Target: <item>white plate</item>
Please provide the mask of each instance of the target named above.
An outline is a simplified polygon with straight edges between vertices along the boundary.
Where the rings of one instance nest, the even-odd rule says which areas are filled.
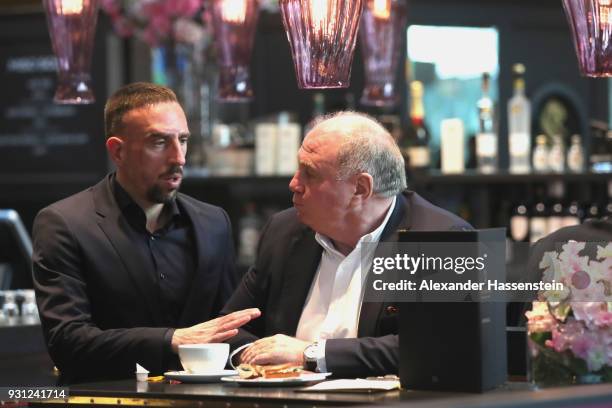
[[[210,383],[219,382],[221,378],[227,376],[236,375],[238,371],[232,370],[220,370],[222,371],[211,373],[191,373],[187,371],[170,371],[165,373],[164,376],[169,379],[176,380],[187,383]]]
[[[311,374],[303,374],[299,377],[285,378],[275,378],[267,379],[262,377],[253,379],[243,379],[237,375],[221,378],[221,381],[239,384],[245,386],[266,386],[270,387],[279,386],[299,386],[322,381],[333,373],[315,373]]]

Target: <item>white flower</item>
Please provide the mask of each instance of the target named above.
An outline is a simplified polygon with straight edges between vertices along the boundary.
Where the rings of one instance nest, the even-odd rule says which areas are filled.
[[[610,258],[612,258],[612,242],[610,242],[604,247],[598,246],[597,251],[597,259]]]

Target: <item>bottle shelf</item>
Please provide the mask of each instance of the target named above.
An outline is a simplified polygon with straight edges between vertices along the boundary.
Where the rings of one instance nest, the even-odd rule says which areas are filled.
[[[441,184],[472,184],[476,185],[501,184],[545,183],[555,181],[575,183],[606,182],[612,180],[612,173],[596,173],[592,172],[576,173],[541,173],[515,174],[505,171],[501,171],[494,173],[484,174],[474,170],[467,170],[460,174],[446,174],[436,170],[432,170],[408,180],[410,186],[421,186]],[[288,184],[292,176],[218,176],[204,175],[196,171],[186,171],[185,183],[192,184],[218,185],[251,184]]]
[[[439,171],[433,170],[425,174],[416,178],[410,180],[408,184],[417,185],[444,184],[453,184],[457,183],[464,184],[512,184],[535,183],[558,181],[575,183],[580,182],[605,182],[612,179],[612,173],[596,173],[592,172],[576,173],[539,173],[519,174],[511,173],[507,171],[500,171],[493,173],[484,174],[474,170],[467,170],[463,173],[459,174],[445,174]]]

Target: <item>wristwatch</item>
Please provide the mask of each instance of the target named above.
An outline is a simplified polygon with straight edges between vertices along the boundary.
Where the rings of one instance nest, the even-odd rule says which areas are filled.
[[[303,353],[304,363],[304,368],[309,371],[316,372],[318,366],[317,362],[320,354],[320,346],[318,342],[314,342],[305,348]]]

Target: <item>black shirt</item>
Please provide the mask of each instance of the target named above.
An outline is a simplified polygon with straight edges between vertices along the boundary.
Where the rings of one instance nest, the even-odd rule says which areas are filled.
[[[177,327],[195,271],[195,239],[192,224],[190,218],[175,199],[164,206],[162,213],[168,221],[161,227],[151,234],[146,228],[146,216],[142,209],[118,183],[115,176],[113,180],[114,193],[118,206],[131,227],[128,233],[133,244],[133,250],[144,262],[143,274],[154,274],[154,278],[158,285],[157,297],[160,303],[164,325],[173,328]],[[169,342],[174,331],[170,329],[166,336]]]

